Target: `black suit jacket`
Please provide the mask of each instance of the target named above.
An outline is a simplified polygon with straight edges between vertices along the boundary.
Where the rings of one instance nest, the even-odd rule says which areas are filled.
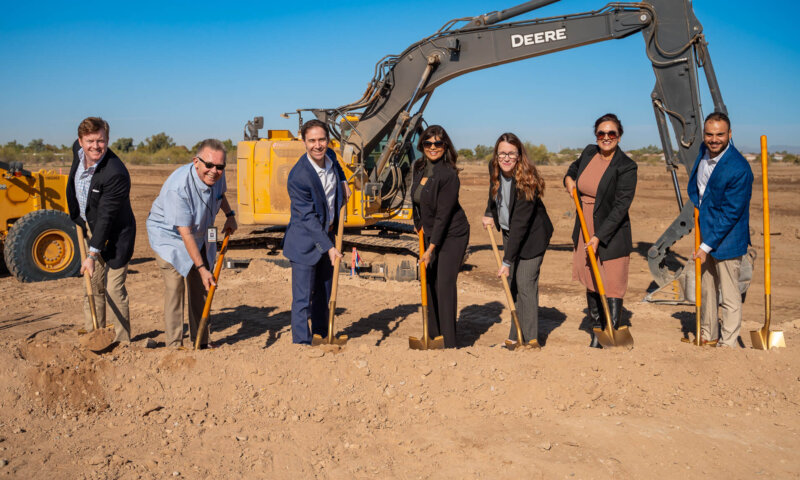
[[[628,213],[634,197],[637,180],[637,164],[618,147],[607,169],[599,182],[593,213],[595,235],[600,241],[597,254],[602,261],[627,256],[633,251],[630,219]],[[592,144],[586,147],[578,159],[570,165],[564,180],[568,177],[573,178],[576,182],[595,154],[599,153],[599,146]],[[573,232],[573,241],[576,246],[580,233],[580,222],[577,215]]]
[[[445,237],[455,237],[469,234],[469,224],[465,213],[458,200],[460,182],[456,170],[440,160],[434,164],[432,177],[429,178],[425,185],[419,186],[424,172],[424,168],[414,170],[411,192],[412,199],[417,188],[422,188],[419,205],[414,204],[413,215],[414,223],[417,230],[423,228],[426,245],[433,244],[440,248]]]
[[[553,232],[553,226],[541,198],[536,195],[532,201],[517,195],[516,180],[512,177],[511,183],[509,213],[509,231],[503,261],[512,265],[519,259],[530,259],[544,254],[549,243]],[[485,215],[493,217],[496,227],[500,231],[497,200],[491,195],[491,185]],[[491,162],[489,167],[491,175]]]
[[[111,268],[121,268],[130,261],[134,249],[136,230],[135,218],[131,207],[130,198],[131,183],[129,174],[124,164],[109,148],[105,155],[98,163],[91,180],[86,207],[86,216],[92,235],[89,245],[100,250],[102,257]],[[73,145],[73,160],[67,185],[67,202],[71,219],[83,228],[84,222],[80,215],[80,209],[76,194],[74,181],[77,168],[80,161],[78,154],[81,147],[77,139]]]

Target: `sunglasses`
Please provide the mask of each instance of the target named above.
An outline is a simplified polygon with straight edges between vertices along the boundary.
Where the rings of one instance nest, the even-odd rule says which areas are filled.
[[[514,161],[518,159],[520,154],[516,153],[508,153],[504,152],[502,153],[498,153],[496,157],[500,160],[509,160]]]
[[[607,136],[609,139],[613,140],[617,138],[618,138],[618,132],[616,131],[597,131],[596,133],[596,137],[597,139],[601,139]]]
[[[444,142],[440,140],[441,141],[432,141],[434,142],[428,141],[423,141],[422,144],[424,148],[431,148],[433,147],[440,148],[444,146]]]
[[[218,171],[222,172],[225,168],[227,164],[224,164],[220,165],[209,162],[207,162],[200,157],[195,157],[203,164],[204,164],[207,169],[211,169],[214,168]]]

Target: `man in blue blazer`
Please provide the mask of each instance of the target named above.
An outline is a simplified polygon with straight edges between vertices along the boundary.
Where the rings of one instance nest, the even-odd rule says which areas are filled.
[[[344,173],[333,151],[328,148],[329,132],[326,124],[316,119],[306,122],[301,128],[301,134],[307,153],[301,156],[290,172],[287,184],[291,205],[291,215],[284,239],[284,256],[290,260],[292,271],[292,303],[291,322],[293,343],[311,344],[312,334],[327,335],[328,303],[331,291],[333,263],[343,255],[334,247],[334,236],[339,220],[339,210],[350,194]],[[307,324],[311,317],[311,331]]]
[[[742,258],[746,253],[750,243],[749,230],[749,205],[752,192],[753,174],[749,164],[734,146],[731,140],[730,120],[724,113],[714,112],[707,117],[704,124],[704,140],[691,174],[687,189],[690,199],[699,209],[699,221],[702,243],[692,257],[702,261],[702,281],[701,337],[704,342],[718,341],[717,346],[731,347],[736,345],[741,325],[741,295],[738,284]],[[721,319],[717,318],[718,306],[722,310]]]

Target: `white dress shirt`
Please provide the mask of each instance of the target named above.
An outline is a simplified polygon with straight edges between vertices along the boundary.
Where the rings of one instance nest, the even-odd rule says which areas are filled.
[[[98,162],[86,169],[86,159],[84,150],[81,147],[78,152],[79,160],[74,179],[74,184],[77,198],[79,205],[79,212],[80,216],[88,226],[88,221],[86,215],[86,209],[88,201],[88,196],[92,178],[95,172]],[[89,251],[93,253],[100,253],[100,249],[90,246]]]
[[[320,168],[315,161],[311,159],[310,155],[307,155],[308,161],[314,169],[319,177],[325,192],[328,207],[327,224],[325,225],[325,229],[329,229],[334,219],[335,213],[335,201],[337,181],[337,176],[333,166],[333,162],[326,154],[324,168]]]
[[[725,154],[730,146],[730,141],[725,149],[718,155],[710,158],[708,149],[707,148],[698,166],[697,177],[697,185],[700,205],[702,202],[704,194],[709,179],[722,156]],[[701,243],[700,248],[707,253],[711,252],[711,247],[704,243]]]

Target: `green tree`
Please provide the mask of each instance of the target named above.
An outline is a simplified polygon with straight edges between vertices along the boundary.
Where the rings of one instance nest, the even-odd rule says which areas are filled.
[[[44,145],[43,139],[34,139],[29,142],[29,143],[27,147],[29,151],[31,151],[35,153],[39,153],[45,150],[46,148],[45,143]]]
[[[657,155],[662,153],[661,148],[654,145],[648,145],[647,147],[639,148],[640,149],[631,150],[630,153],[636,155]]]
[[[222,141],[222,143],[225,149],[228,153],[232,152],[236,147],[231,139],[227,139],[227,140]],[[194,153],[198,150],[202,142],[203,141],[199,141],[191,148],[191,152]]]
[[[116,140],[111,146],[112,149],[117,152],[127,153],[134,150],[134,143],[132,138],[124,137]]]
[[[141,148],[146,153],[155,153],[161,150],[167,149],[175,146],[174,140],[164,132],[155,134],[145,140],[145,144],[141,145],[136,149]]]
[[[526,141],[523,145],[528,155],[529,161],[534,164],[544,164],[548,163],[549,159],[549,153],[545,145],[542,144],[538,145]]]
[[[24,146],[16,141],[17,140],[12,140],[6,144],[4,148],[11,151],[16,152],[22,152],[24,148]]]
[[[473,159],[474,157],[474,152],[470,149],[461,149],[457,151],[457,154],[459,158],[463,158],[467,160]]]
[[[560,155],[575,156],[580,155],[583,149],[579,148],[572,148],[566,147],[561,149],[558,153]]]
[[[488,146],[482,145],[477,145],[474,150],[475,154],[475,158],[479,160],[488,160],[491,156],[493,152],[493,148]]]

